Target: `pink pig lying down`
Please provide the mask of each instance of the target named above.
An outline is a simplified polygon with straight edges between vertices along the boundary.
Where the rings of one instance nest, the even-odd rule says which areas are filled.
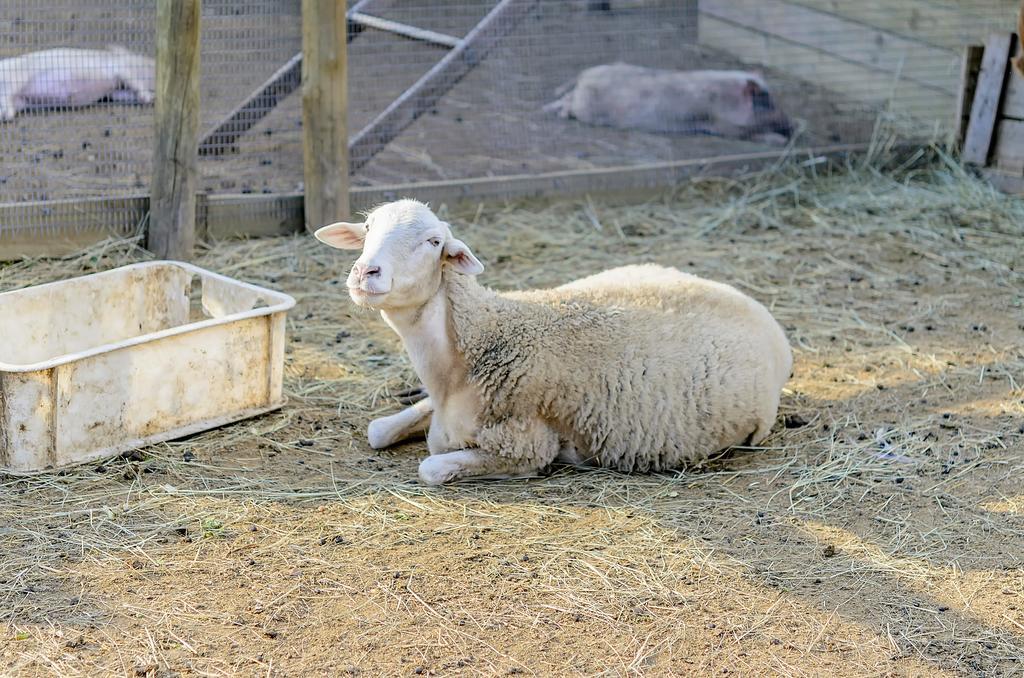
[[[117,46],[111,46],[104,50],[59,48],[34,52],[11,58],[0,60],[0,120],[9,121],[22,111],[33,108],[74,107],[88,106],[108,97],[119,102],[150,104],[154,100],[155,77],[155,61]]]
[[[544,107],[545,111],[554,112],[565,118],[574,118],[588,124],[660,133],[705,134],[783,144],[793,134],[793,127],[788,117],[777,107],[766,83],[761,75],[753,72],[712,70],[678,71],[649,68],[620,63],[591,67],[581,72],[560,98]]]

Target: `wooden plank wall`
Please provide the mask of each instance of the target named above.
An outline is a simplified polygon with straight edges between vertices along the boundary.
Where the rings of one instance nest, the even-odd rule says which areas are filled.
[[[852,101],[876,107],[889,103],[893,112],[911,117],[925,126],[953,130],[963,49],[967,44],[982,42],[992,30],[1013,31],[1020,0],[973,0],[959,3],[935,0],[700,0],[699,40],[703,44],[734,53],[745,62],[773,68],[837,91]]]

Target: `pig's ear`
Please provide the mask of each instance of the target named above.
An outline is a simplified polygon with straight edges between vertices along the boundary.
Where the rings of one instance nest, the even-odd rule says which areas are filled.
[[[358,223],[338,222],[321,228],[316,231],[314,235],[320,241],[332,247],[340,249],[357,250],[362,248],[366,233],[366,223]]]
[[[460,240],[453,238],[446,243],[444,251],[448,264],[455,270],[466,275],[478,275],[483,272],[484,268],[482,263],[477,259],[468,246]]]
[[[764,91],[757,81],[753,79],[748,79],[744,87],[744,96],[751,99],[756,95]]]

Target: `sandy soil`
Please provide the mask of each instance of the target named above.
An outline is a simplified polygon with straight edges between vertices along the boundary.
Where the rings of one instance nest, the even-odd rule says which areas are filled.
[[[736,284],[771,307],[790,335],[797,361],[775,430],[763,450],[743,450],[684,473],[645,477],[555,469],[546,478],[424,489],[414,482],[422,442],[377,454],[366,447],[364,429],[371,417],[398,407],[390,395],[414,380],[393,336],[378,318],[353,308],[338,283],[349,260],[302,237],[222,244],[200,256],[200,265],[293,293],[286,385],[291,403],[278,413],[101,464],[0,482],[0,673],[7,675],[768,675],[1019,676],[1024,655],[1024,279],[1024,207],[954,170],[939,168],[893,173],[870,169],[829,177],[785,171],[770,178],[738,182],[705,180],[644,204],[573,203],[497,205],[447,216],[489,267],[483,280],[502,289],[554,284],[619,263],[656,261]],[[122,246],[70,260],[0,268],[0,289],[107,267],[140,256]]]

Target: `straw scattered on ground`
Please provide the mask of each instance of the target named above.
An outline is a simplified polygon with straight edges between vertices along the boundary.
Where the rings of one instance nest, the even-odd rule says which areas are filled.
[[[686,472],[646,477],[556,469],[545,478],[425,489],[414,482],[421,442],[383,454],[368,450],[363,432],[370,418],[397,408],[392,394],[416,383],[397,342],[380,320],[348,303],[342,281],[350,259],[302,236],[215,244],[198,257],[200,266],[294,294],[299,303],[290,316],[285,410],[106,462],[41,475],[0,477],[0,674],[266,675],[553,674],[1012,675],[1024,669],[1024,206],[993,191],[938,155],[828,169],[812,160],[743,179],[700,179],[645,203],[622,204],[588,200],[482,206],[446,215],[487,264],[484,282],[500,288],[547,286],[625,262],[656,261],[734,284],[770,306],[789,333],[797,357],[776,430],[763,449],[740,450]],[[111,268],[146,256],[123,241],[63,261],[27,261],[0,268],[0,290]]]

